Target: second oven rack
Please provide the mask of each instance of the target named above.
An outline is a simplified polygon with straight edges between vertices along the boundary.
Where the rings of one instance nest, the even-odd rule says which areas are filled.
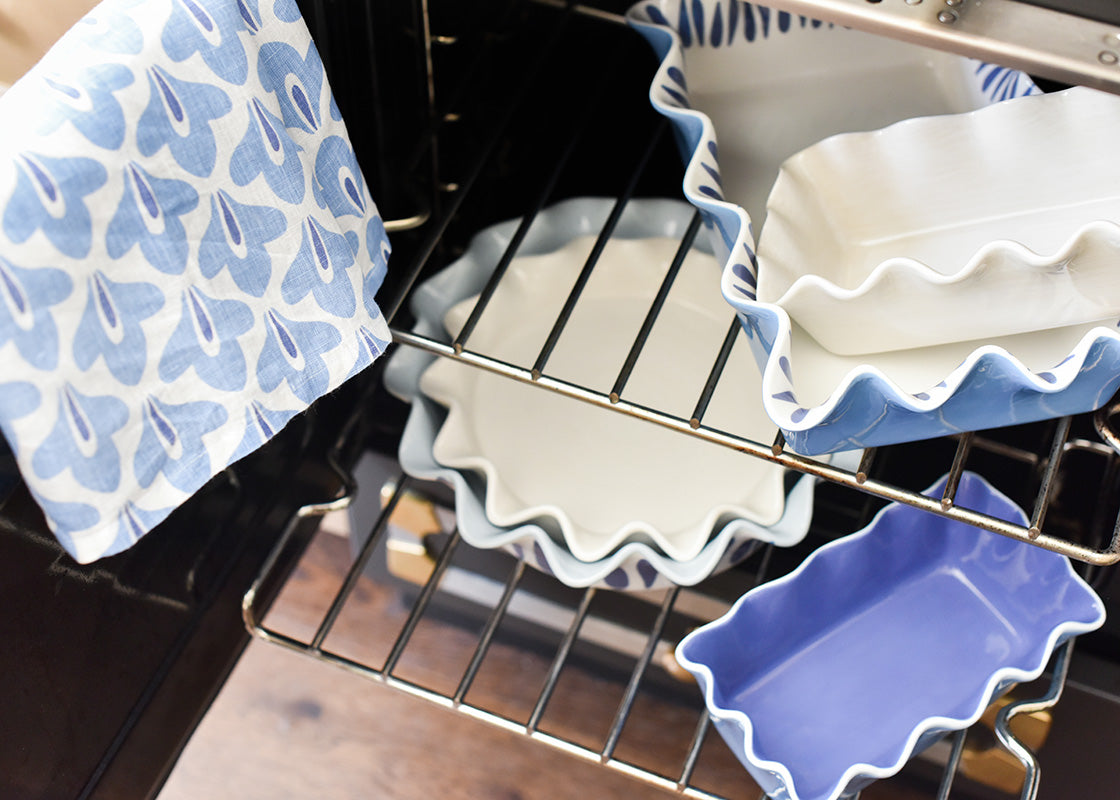
[[[377,662],[372,658],[347,654],[330,646],[331,635],[379,550],[384,551],[396,509],[412,491],[414,481],[403,472],[382,491],[383,509],[353,559],[328,608],[318,618],[312,635],[302,635],[270,625],[266,619],[275,596],[265,587],[274,586],[284,553],[303,520],[346,507],[354,496],[351,491],[324,503],[306,506],[293,517],[243,600],[242,611],[247,628],[258,638],[506,730],[523,735],[577,757],[597,763],[657,787],[699,800],[723,800],[695,783],[702,750],[711,736],[711,719],[697,693],[694,704],[696,720],[683,762],[677,771],[641,766],[616,755],[625,726],[634,712],[640,689],[675,644],[665,639],[669,620],[686,605],[700,607],[698,623],[707,621],[722,607],[706,595],[704,585],[692,588],[674,587],[647,599],[658,604],[656,616],[647,628],[635,632],[645,640],[640,653],[635,656],[609,728],[599,745],[593,747],[571,735],[546,731],[540,726],[563,673],[573,662],[573,648],[584,632],[598,590],[586,588],[571,603],[572,616],[556,648],[544,680],[526,719],[517,719],[506,710],[468,700],[468,695],[526,576],[526,563],[516,560],[508,570],[492,604],[486,603],[488,610],[467,666],[455,675],[453,691],[441,690],[399,674],[403,657],[425,615],[429,613],[460,548],[470,550],[454,531],[432,555],[430,570],[384,658]],[[1049,682],[1041,698],[1016,700],[1000,709],[992,728],[1001,746],[1023,765],[1024,781],[1019,795],[1022,800],[1034,800],[1040,787],[1041,771],[1036,754],[1011,731],[1011,719],[1020,714],[1035,714],[1055,706],[1065,686],[1074,640],[1069,641],[1056,651],[1048,672]],[[951,734],[939,775],[934,778],[937,800],[947,800],[960,771],[970,728]],[[749,578],[745,590],[772,577],[775,546],[768,543],[737,569]],[[685,594],[701,602],[685,603]],[[350,476],[344,482],[354,486]]]

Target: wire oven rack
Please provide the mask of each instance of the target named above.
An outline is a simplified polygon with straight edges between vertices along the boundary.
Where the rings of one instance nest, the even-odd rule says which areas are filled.
[[[466,197],[477,195],[500,157],[508,130],[531,99],[533,81],[563,50],[556,45],[572,18],[613,29],[621,23],[619,15],[589,7],[540,0],[530,5],[556,15],[552,38],[535,48],[535,61],[524,69],[519,87],[503,101],[505,110],[493,117],[463,175],[444,183],[392,295],[382,304],[397,346],[414,347],[562,395],[628,415],[823,479],[851,496],[855,491],[875,502],[895,501],[1049,549],[1083,562],[1090,578],[1106,574],[1097,568],[1120,561],[1120,511],[1112,500],[1120,473],[1107,408],[1094,418],[1067,418],[1012,433],[965,433],[935,445],[937,464],[927,462],[919,472],[950,473],[941,497],[927,497],[915,488],[926,484],[895,480],[900,465],[913,459],[906,445],[865,451],[854,471],[787,451],[779,431],[768,443],[738,437],[704,424],[705,412],[740,328],[733,318],[704,386],[697,388],[695,409],[687,419],[626,401],[626,383],[674,277],[672,267],[609,393],[566,382],[548,375],[548,360],[626,204],[646,186],[651,163],[657,162],[668,138],[664,120],[649,124],[640,143],[628,142],[629,173],[617,184],[624,187],[540,353],[532,364],[512,364],[470,349],[470,335],[533,220],[572,171],[596,103],[604,103],[603,93],[589,93],[587,111],[576,113],[573,131],[556,151],[544,154],[540,161],[552,165],[521,209],[522,221],[461,333],[454,341],[438,341],[406,330],[406,300],[414,284],[445,261],[451,232],[466,214]],[[474,652],[451,692],[429,688],[399,674],[399,663],[422,619],[441,590],[441,581],[463,545],[453,533],[434,559],[434,566],[383,661],[375,665],[331,649],[329,636],[385,536],[395,509],[415,483],[401,474],[373,528],[312,635],[303,637],[270,627],[265,620],[270,594],[262,589],[272,583],[291,534],[303,519],[347,506],[353,493],[300,510],[242,602],[245,621],[253,635],[388,685],[690,797],[716,798],[694,782],[694,773],[709,730],[709,718],[700,706],[683,765],[673,772],[644,768],[615,755],[641,686],[649,677],[682,597],[694,591],[677,588],[663,594],[652,622],[640,632],[646,643],[636,655],[611,725],[601,745],[593,747],[541,729],[541,722],[598,593],[590,588],[571,600],[573,615],[559,642],[540,691],[525,721],[468,700],[467,695],[527,572],[520,561],[508,573],[480,631]],[[976,458],[991,459],[1021,476],[1019,498],[1030,511],[1029,526],[1014,525],[957,505],[954,496],[963,470]],[[1034,798],[1039,788],[1039,769],[1035,756],[1009,732],[1010,717],[1054,705],[1062,691],[1073,643],[1056,654],[1050,684],[1040,699],[1015,703],[1001,710],[995,730],[999,739],[1025,766],[1022,798]],[[948,798],[964,749],[967,731],[953,735],[935,796]],[[771,577],[775,548],[767,546],[750,560],[741,589]],[[433,131],[426,144],[445,141],[445,129],[459,124],[460,112],[448,107],[436,113],[433,96]],[[430,68],[433,49],[456,46],[457,36],[432,34],[427,18],[428,2],[419,2],[424,16],[426,63]],[[680,264],[701,229],[697,216],[680,242],[675,264]],[[1092,481],[1071,478],[1070,459],[1093,460]],[[1072,501],[1089,523],[1068,525],[1063,508]],[[1093,516],[1082,513],[1087,504],[1097,508]],[[918,459],[929,460],[929,451],[921,450]]]

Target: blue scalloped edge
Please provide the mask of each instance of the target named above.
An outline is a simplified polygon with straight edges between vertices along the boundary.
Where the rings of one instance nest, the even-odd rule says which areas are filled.
[[[764,405],[771,418],[783,432],[788,448],[801,454],[816,455],[936,437],[965,431],[1018,424],[1093,410],[1103,405],[1120,387],[1120,333],[1103,327],[1086,334],[1071,353],[1051,368],[1034,373],[1006,350],[996,347],[980,347],[938,384],[925,392],[909,393],[871,366],[851,370],[823,404],[809,408],[798,403],[792,378],[790,317],[780,306],[756,301],[755,239],[748,212],[722,197],[715,131],[708,116],[690,107],[684,63],[685,44],[678,30],[688,27],[688,43],[711,47],[711,41],[696,40],[697,28],[711,30],[712,24],[698,21],[710,6],[719,12],[725,0],[681,0],[675,28],[656,2],[642,0],[627,11],[627,22],[645,38],[661,61],[648,91],[652,106],[670,121],[686,163],[683,187],[685,198],[701,212],[714,249],[723,266],[721,287],[726,300],[736,309],[763,377]],[[1040,92],[1023,72],[975,60],[975,74],[979,90],[991,103]],[[763,7],[732,1],[747,14],[760,12]],[[794,27],[805,27],[802,17]]]
[[[675,652],[678,662],[696,678],[716,727],[751,774],[768,794],[800,800],[789,768],[785,764],[760,758],[753,748],[753,722],[743,711],[721,707],[715,697],[714,675],[708,664],[695,661],[687,655],[690,643],[701,637],[719,636],[721,630],[730,627],[751,598],[759,594],[782,590],[784,585],[794,581],[818,558],[828,559],[831,552],[860,546],[861,540],[868,539],[896,513],[927,513],[891,502],[881,510],[863,529],[818,548],[791,573],[754,589],[741,596],[726,614],[688,634],[678,645]],[[1055,649],[1070,638],[1098,629],[1104,624],[1106,614],[1103,603],[1096,593],[1075,571],[1069,559],[1024,543],[1029,552],[1040,558],[1063,559],[1070,587],[1078,590],[1098,612],[1094,619],[1085,621],[1069,619],[1054,623],[1043,641],[1022,660],[1026,663],[1007,665],[990,674],[971,716],[958,719],[936,716],[917,721],[893,764],[884,767],[861,763],[851,765],[836,783],[826,800],[837,800],[868,785],[875,780],[896,774],[912,756],[949,731],[967,728],[976,722],[990,703],[1015,684],[1034,680],[1041,675]],[[986,495],[986,511],[994,516],[1024,525],[1028,520],[1022,510],[977,473],[962,472],[961,489],[967,491],[970,483]],[[947,479],[945,475],[922,493],[931,497],[941,496]]]

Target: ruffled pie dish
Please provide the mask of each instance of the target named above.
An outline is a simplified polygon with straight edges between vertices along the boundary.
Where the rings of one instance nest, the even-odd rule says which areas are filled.
[[[448,359],[439,359],[421,376],[421,392],[451,409],[435,443],[434,458],[448,467],[479,472],[486,476],[486,516],[505,528],[545,517],[554,521],[572,555],[583,561],[597,561],[627,541],[644,540],[676,561],[695,558],[721,520],[746,519],[767,527],[780,520],[784,499],[781,466],[600,407],[582,403]],[[553,378],[608,393],[680,243],[672,237],[613,238],[606,246],[546,367]],[[629,402],[688,419],[733,317],[715,286],[719,268],[711,256],[696,250],[687,255],[623,393]],[[549,253],[518,256],[512,261],[469,342],[470,348],[527,369],[532,365],[597,239],[586,234]],[[706,412],[705,422],[712,427],[758,441],[770,441],[774,424],[766,417],[746,342],[740,337]],[[462,328],[477,298],[458,303],[444,316],[445,327],[452,336]]]
[[[745,594],[726,615],[688,635],[677,648],[677,660],[697,678],[717,729],[768,796],[792,800],[832,800],[853,794],[874,780],[897,773],[909,758],[949,731],[967,728],[1012,684],[1037,678],[1060,642],[1103,625],[1105,613],[1101,601],[1061,555],[905,506],[885,507],[867,528],[820,548],[791,574]],[[965,472],[957,495],[963,504],[995,516],[1026,525],[1024,513],[978,476]],[[944,478],[927,492],[939,497]]]
[[[1120,195],[1120,159],[1115,146],[1115,132],[1120,129],[1120,97],[1089,89],[1077,88],[1054,94],[1023,97],[964,114],[910,119],[874,132],[842,134],[828,138],[792,156],[782,166],[768,200],[767,218],[758,243],[758,301],[780,305],[797,324],[833,353],[853,355],[986,339],[1089,322],[1115,324],[1120,315]]]
[[[390,391],[413,405],[399,446],[402,468],[416,477],[442,480],[455,486],[458,523],[463,539],[477,548],[503,548],[573,587],[597,586],[618,589],[650,589],[673,585],[691,585],[746,558],[761,540],[789,546],[804,538],[811,515],[814,479],[785,475],[780,491],[788,490],[778,522],[767,527],[742,519],[719,519],[694,557],[684,560],[670,558],[646,540],[627,541],[596,561],[582,561],[571,554],[555,521],[545,518],[506,528],[493,523],[484,514],[486,484],[473,469],[458,470],[440,464],[433,456],[434,441],[446,417],[445,409],[419,392],[420,377],[437,358],[414,348],[398,348],[385,367],[385,384]],[[414,331],[437,340],[450,341],[441,321],[451,307],[479,292],[517,229],[517,219],[488,228],[476,235],[464,256],[417,288],[411,306],[417,320]],[[537,217],[518,250],[520,256],[538,255],[559,250],[573,239],[598,231],[610,212],[613,200],[579,197],[547,208]],[[614,235],[619,239],[682,236],[694,211],[685,203],[663,200],[633,200],[626,206]]]

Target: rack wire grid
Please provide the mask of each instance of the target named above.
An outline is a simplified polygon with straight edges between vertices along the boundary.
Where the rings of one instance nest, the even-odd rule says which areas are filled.
[[[625,206],[632,198],[668,130],[664,120],[650,126],[646,140],[626,150],[634,166],[543,347],[532,364],[512,364],[470,349],[470,336],[536,215],[552,201],[557,186],[571,169],[577,141],[588,134],[595,103],[611,102],[605,92],[589,93],[587,109],[571,115],[576,121],[568,143],[556,152],[542,153],[541,160],[554,166],[535,195],[461,333],[452,341],[441,341],[406,330],[395,321],[417,279],[436,270],[443,239],[478,180],[491,163],[543,65],[562,57],[558,45],[565,25],[556,24],[551,39],[536,46],[537,60],[521,69],[521,82],[462,178],[442,184],[443,194],[394,296],[382,303],[397,345],[414,347],[590,404],[634,417],[804,473],[881,501],[898,502],[1063,554],[1086,564],[1085,574],[1100,579],[1100,567],[1120,560],[1120,512],[1112,513],[1118,469],[1110,418],[1116,406],[1096,414],[1096,438],[1084,419],[1066,418],[1034,429],[1043,431],[1043,443],[1030,446],[985,433],[962,433],[951,442],[946,491],[939,497],[929,497],[888,479],[891,447],[865,451],[855,471],[786,451],[779,431],[770,442],[749,440],[704,425],[705,411],[741,327],[731,314],[727,333],[689,418],[627,402],[625,386],[677,272],[671,267],[611,391],[602,392],[548,375],[549,358]],[[399,676],[398,665],[458,549],[466,548],[455,533],[447,540],[382,664],[365,663],[331,649],[326,642],[375,551],[382,545],[395,508],[414,483],[403,474],[312,637],[295,637],[264,622],[270,601],[262,587],[276,582],[287,541],[302,519],[347,506],[350,492],[327,503],[305,507],[291,522],[243,602],[245,625],[258,637],[572,753],[689,797],[717,798],[694,784],[694,771],[709,728],[709,717],[699,705],[694,731],[681,769],[672,773],[644,768],[616,757],[616,748],[682,591],[678,588],[664,593],[654,620],[644,632],[646,645],[637,656],[603,745],[590,747],[540,729],[540,723],[598,592],[592,588],[581,593],[527,721],[467,701],[467,695],[527,570],[521,561],[511,569],[478,637],[477,645],[453,692],[440,692]],[[978,452],[1027,468],[1033,490],[1029,526],[1015,525],[955,504],[955,494],[963,469]],[[1044,530],[1053,500],[1062,489],[1066,463],[1074,452],[1097,460],[1096,512],[1087,528],[1074,536]],[[1056,653],[1050,686],[1040,699],[1013,703],[998,714],[996,736],[1025,767],[1022,798],[1035,798],[1039,783],[1038,761],[1007,726],[1014,715],[1053,706],[1062,692],[1073,642]],[[538,2],[553,9],[561,23],[578,16],[617,28],[623,20],[618,15],[571,4]],[[936,796],[947,799],[960,763],[967,731],[954,734]],[[749,585],[765,581],[775,548],[768,545],[751,558]],[[703,226],[698,215],[682,238],[673,264],[680,265]],[[430,49],[456,44],[456,36],[431,34],[426,21],[423,47]],[[459,113],[435,114],[437,127],[456,122]]]

